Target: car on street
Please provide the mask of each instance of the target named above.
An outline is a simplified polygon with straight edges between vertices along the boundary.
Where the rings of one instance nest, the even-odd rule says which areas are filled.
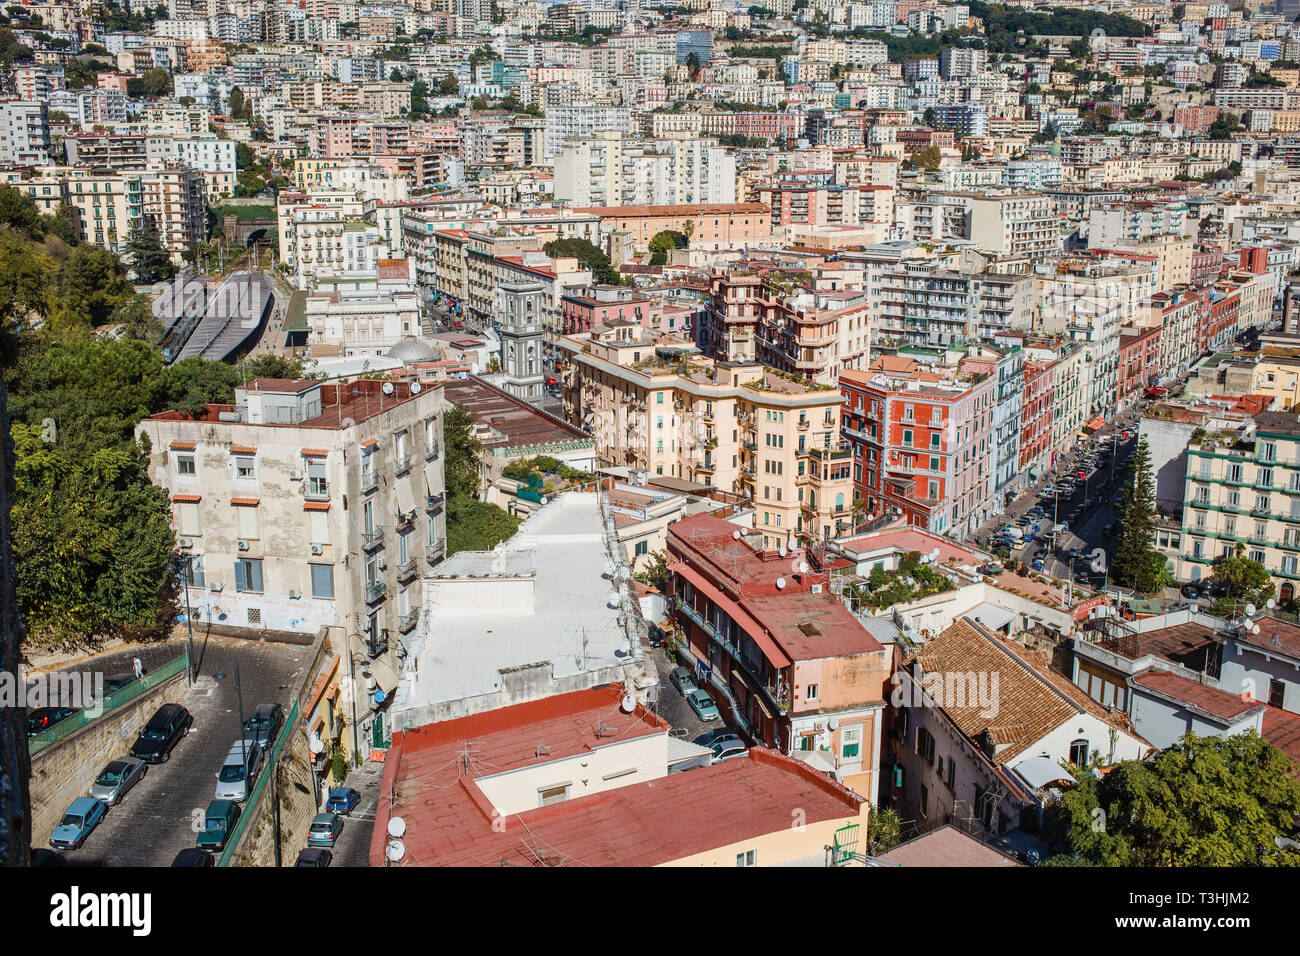
[[[1044,557],[1038,556],[1031,561],[1031,569],[1035,571],[1043,571],[1044,567]]]
[[[256,741],[264,750],[269,748],[273,743],[283,723],[283,711],[280,705],[276,704],[265,704],[258,706],[244,724],[244,737]]]
[[[150,763],[160,763],[169,760],[174,746],[188,733],[194,718],[184,706],[169,702],[161,706],[144,726],[129,754]]]
[[[215,861],[212,853],[206,850],[195,847],[191,847],[180,850],[172,862],[170,867],[191,867],[206,868],[215,866]]]
[[[702,690],[697,689],[686,695],[687,703],[701,720],[708,721],[720,719],[720,714],[715,703],[709,695]]]
[[[239,804],[229,800],[214,800],[209,803],[204,816],[203,828],[196,837],[196,848],[212,851],[219,851],[223,849],[240,817],[242,810]]]
[[[316,815],[310,826],[308,836],[308,843],[310,847],[322,847],[333,848],[343,828],[343,817],[336,813],[330,812],[323,812]]]
[[[670,683],[684,696],[688,696],[698,689],[693,677],[685,667],[679,666],[674,668],[670,675]]]
[[[89,797],[78,797],[68,806],[49,839],[49,844],[53,849],[74,850],[80,848],[88,836],[104,818],[107,808],[102,801]]]
[[[724,741],[716,742],[711,748],[713,755],[711,763],[715,765],[735,758],[748,756],[749,750],[742,741]]]
[[[144,777],[148,765],[138,758],[127,756],[110,762],[96,778],[89,791],[89,796],[102,801],[108,806],[116,806],[130,789]]]
[[[1201,590],[1197,585],[1188,584],[1179,589],[1182,596],[1191,600],[1196,600],[1200,598],[1201,594]]]
[[[742,741],[742,738],[733,730],[727,727],[723,727],[705,732],[696,737],[693,742],[699,746],[712,747],[712,745],[721,741]]]
[[[43,707],[32,710],[27,719],[27,736],[32,737],[52,727],[78,712],[79,708],[67,707]]]
[[[558,380],[554,377],[547,377],[545,383],[547,386],[554,387],[559,385]]]
[[[325,809],[348,816],[352,810],[360,802],[360,794],[355,788],[341,786],[333,789],[326,802]]]
[[[332,860],[331,850],[320,847],[309,847],[300,851],[294,866],[298,868],[319,868],[330,867]]]
[[[217,774],[217,782],[213,799],[241,802],[248,798],[251,784],[256,780],[262,765],[263,752],[261,746],[254,740],[245,738],[232,744]]]

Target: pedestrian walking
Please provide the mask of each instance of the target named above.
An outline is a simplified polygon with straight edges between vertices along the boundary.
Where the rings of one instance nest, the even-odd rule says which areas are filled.
[[[143,674],[143,667],[141,659],[136,655],[133,659],[133,672],[136,679],[142,678]]]

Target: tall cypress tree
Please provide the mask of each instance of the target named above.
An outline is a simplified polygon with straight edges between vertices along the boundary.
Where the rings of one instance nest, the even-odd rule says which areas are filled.
[[[1110,576],[1118,583],[1141,592],[1156,591],[1161,585],[1165,564],[1164,560],[1154,547],[1155,486],[1151,470],[1149,449],[1144,437],[1139,443],[1132,460],[1131,476],[1126,486]]]
[[[125,257],[132,267],[137,282],[145,284],[169,280],[176,274],[176,267],[154,231],[141,225],[134,225],[127,241]]]

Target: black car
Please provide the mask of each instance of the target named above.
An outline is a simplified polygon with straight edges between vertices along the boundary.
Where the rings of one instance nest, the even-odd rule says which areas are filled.
[[[32,711],[28,716],[27,731],[28,738],[34,736],[66,719],[77,712],[79,708],[63,707],[42,707]]]
[[[1179,589],[1182,596],[1192,600],[1196,600],[1200,597],[1201,589],[1193,584],[1188,584]]]
[[[264,750],[269,749],[273,744],[283,722],[283,712],[281,706],[277,703],[260,705],[246,721],[244,725],[244,734],[245,738],[254,740],[262,746]]]
[[[186,708],[178,704],[170,703],[162,705],[144,727],[131,750],[131,755],[150,763],[160,763],[168,760],[172,750],[181,738],[185,736],[193,722],[192,716]]]
[[[295,863],[295,867],[306,868],[322,868],[330,866],[332,861],[332,854],[329,849],[314,847],[310,847],[301,850]]]
[[[105,695],[111,694],[136,681],[137,679],[132,671],[106,677],[104,680],[103,689]]]
[[[171,864],[172,867],[191,867],[206,868],[215,866],[213,854],[206,850],[193,847],[187,847],[178,853]]]

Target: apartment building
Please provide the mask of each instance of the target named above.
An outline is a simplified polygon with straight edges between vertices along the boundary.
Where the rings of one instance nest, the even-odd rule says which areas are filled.
[[[420,333],[420,313],[418,297],[405,260],[379,259],[374,270],[354,270],[339,274],[318,274],[315,288],[306,295],[304,320],[309,330],[309,341],[313,356],[376,357],[385,355],[404,338]]]
[[[979,247],[990,252],[1014,256],[1025,256],[1035,260],[1045,259],[1061,250],[1061,224],[1055,200],[1048,195],[1016,193],[1009,195],[973,195],[964,197],[969,213],[969,238]]]
[[[177,263],[182,262],[182,255],[206,237],[207,198],[202,174],[186,167],[164,166],[150,171],[121,173],[94,167],[54,167],[46,171],[45,179],[59,184],[63,199],[72,208],[80,240],[122,253],[133,228],[152,230]]]
[[[311,195],[282,196],[277,208],[280,258],[293,272],[296,285],[301,289],[310,288],[317,274],[378,271],[379,260],[394,258],[394,240],[375,222],[373,212],[366,216],[366,205],[349,193],[329,194],[316,193]]]
[[[735,156],[712,139],[676,138],[654,141],[632,139],[617,131],[598,131],[592,139],[568,143],[554,161],[555,178],[554,199],[580,207],[603,206],[658,206],[691,204],[727,204],[737,200]]]
[[[602,236],[617,231],[625,236],[625,241],[632,249],[645,250],[653,237],[664,230],[678,231],[688,236],[691,249],[705,251],[746,250],[764,245],[771,240],[771,209],[761,203],[728,203],[724,204],[693,204],[658,206],[593,207],[574,207],[570,211],[580,216],[595,216],[599,218]]]
[[[1161,329],[1157,327],[1139,329],[1130,327],[1122,329],[1120,337],[1118,389],[1118,408],[1121,414],[1134,406],[1145,388],[1155,385],[1158,381],[1160,366],[1159,349],[1161,341]]]
[[[168,411],[142,420],[135,434],[150,447],[150,476],[170,494],[185,587],[184,602],[198,622],[312,634],[324,625],[345,630],[350,651],[366,663],[376,681],[366,700],[362,688],[353,688],[363,723],[369,723],[396,688],[396,637],[416,627],[424,569],[441,561],[446,552],[442,442],[443,395],[440,387],[373,381],[327,384],[316,381],[260,379],[236,389],[234,405],[209,405],[196,414]]]
[[[47,104],[42,100],[11,100],[0,100],[0,165],[11,166],[35,166],[50,162],[51,146]]]
[[[1218,432],[1188,446],[1180,556],[1174,573],[1181,579],[1197,580],[1212,575],[1214,562],[1236,553],[1239,546],[1247,557],[1260,562],[1280,585],[1280,596],[1284,601],[1295,596],[1296,581],[1300,579],[1300,415],[1290,412],[1261,412],[1253,417],[1253,425],[1232,441],[1222,441]]]
[[[647,337],[637,326],[626,325],[562,338],[564,417],[596,439],[602,465],[640,468],[653,475],[684,479],[749,497],[755,511],[755,525],[770,547],[820,537],[849,525],[852,518],[851,451],[840,442],[839,392],[794,380],[756,362],[718,362],[701,357],[679,339]]]
[[[668,587],[672,616],[684,635],[683,647],[689,666],[735,724],[764,745],[789,755],[828,761],[836,778],[874,804],[879,784],[880,750],[885,690],[891,668],[890,653],[831,592],[823,552],[817,548],[787,550],[760,543],[760,533],[738,534],[734,524],[711,515],[696,515],[679,520],[668,529],[667,548],[672,569]]]
[[[949,368],[928,369],[907,357],[881,356],[866,372],[848,371],[841,374],[843,434],[853,450],[854,491],[867,515],[900,514],[911,524],[933,532],[969,536],[988,515],[1001,508],[997,493],[998,445],[996,415],[998,376],[984,372],[976,374]]]

